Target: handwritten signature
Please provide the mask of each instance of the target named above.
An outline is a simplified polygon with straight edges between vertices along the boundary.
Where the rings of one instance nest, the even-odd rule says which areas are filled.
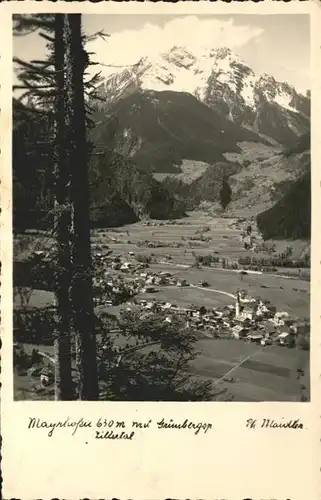
[[[250,429],[262,428],[269,429],[275,429],[279,428],[286,429],[303,429],[304,427],[302,422],[298,419],[287,420],[283,417],[279,420],[264,418],[260,420],[251,418],[247,419],[246,423],[246,427]]]

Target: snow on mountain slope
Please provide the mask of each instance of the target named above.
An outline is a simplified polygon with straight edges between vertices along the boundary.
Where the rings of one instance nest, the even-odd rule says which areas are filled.
[[[196,54],[182,46],[174,46],[170,51],[151,57],[143,57],[133,66],[115,73],[107,78],[100,88],[101,94],[109,103],[138,90],[173,91],[188,92],[210,107],[223,114],[233,121],[239,124],[253,126],[254,131],[264,133],[268,130],[270,136],[282,143],[291,139],[293,135],[299,135],[308,131],[309,125],[309,107],[310,99],[296,92],[295,88],[287,83],[277,81],[270,75],[256,75],[250,67],[228,48],[204,48]],[[269,113],[269,118],[264,117]]]
[[[188,92],[195,95],[202,101],[206,98],[209,77],[214,76],[217,84],[228,84],[232,92],[240,94],[246,106],[254,107],[260,96],[271,102],[275,102],[281,106],[294,112],[298,112],[292,99],[298,94],[293,87],[286,83],[276,81],[273,77],[266,74],[257,76],[238,55],[232,53],[229,48],[205,49],[196,56],[186,48],[174,46],[169,52],[153,57],[143,57],[130,69],[121,70],[108,77],[104,85],[106,91],[112,91],[112,95],[119,96],[131,87],[159,91],[168,90]]]

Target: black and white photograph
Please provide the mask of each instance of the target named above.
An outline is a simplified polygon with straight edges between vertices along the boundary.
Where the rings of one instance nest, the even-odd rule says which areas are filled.
[[[14,401],[310,402],[310,303],[311,181],[310,116],[312,78],[310,64],[310,16],[306,14],[246,14],[212,15],[43,13],[14,15],[12,22],[13,57],[12,128],[13,327],[13,371]]]

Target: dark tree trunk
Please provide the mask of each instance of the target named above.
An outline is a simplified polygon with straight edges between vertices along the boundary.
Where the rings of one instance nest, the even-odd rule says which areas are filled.
[[[96,350],[96,341],[94,327],[93,291],[90,234],[90,209],[88,167],[88,154],[86,136],[84,89],[83,81],[87,55],[83,48],[81,32],[81,14],[64,15],[64,40],[66,45],[65,58],[65,96],[69,145],[70,151],[70,162],[72,171],[71,192],[73,211],[73,270],[72,291],[73,317],[77,346],[77,362],[79,374],[79,398],[83,400],[98,400],[99,396]]]
[[[55,284],[57,329],[54,340],[55,356],[55,398],[59,400],[73,400],[73,389],[71,369],[70,323],[71,313],[70,293],[71,271],[71,244],[70,239],[71,223],[70,200],[70,182],[71,174],[66,155],[66,146],[64,96],[64,77],[63,73],[64,55],[63,26],[63,15],[57,14],[55,18],[55,63],[56,81],[55,128],[54,167],[55,191],[55,229],[57,244],[57,261],[55,269]]]

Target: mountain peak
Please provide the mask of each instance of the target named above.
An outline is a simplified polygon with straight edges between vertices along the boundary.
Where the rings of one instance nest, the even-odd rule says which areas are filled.
[[[181,46],[174,46],[166,53],[162,53],[161,56],[164,60],[171,64],[173,64],[179,68],[183,68],[187,69],[191,67],[196,61],[196,57],[185,47]]]
[[[223,58],[229,57],[233,54],[232,53],[231,49],[230,49],[226,47],[221,47],[217,49],[216,48],[215,53],[216,57],[220,59],[225,59]]]
[[[256,131],[269,135],[278,141],[280,125],[288,129],[287,136],[297,135],[306,132],[309,125],[309,98],[297,93],[295,89],[286,82],[278,82],[273,76],[266,73],[258,75],[236,54],[229,47],[211,47],[201,46],[193,49],[182,45],[173,45],[169,50],[142,57],[132,68],[123,70],[108,77],[103,90],[103,95],[109,103],[139,90],[169,91],[190,93],[206,105],[219,112],[238,124],[252,127]],[[267,119],[262,115],[268,111],[266,105],[271,106],[271,114],[269,119],[273,124],[272,128],[263,126]]]

